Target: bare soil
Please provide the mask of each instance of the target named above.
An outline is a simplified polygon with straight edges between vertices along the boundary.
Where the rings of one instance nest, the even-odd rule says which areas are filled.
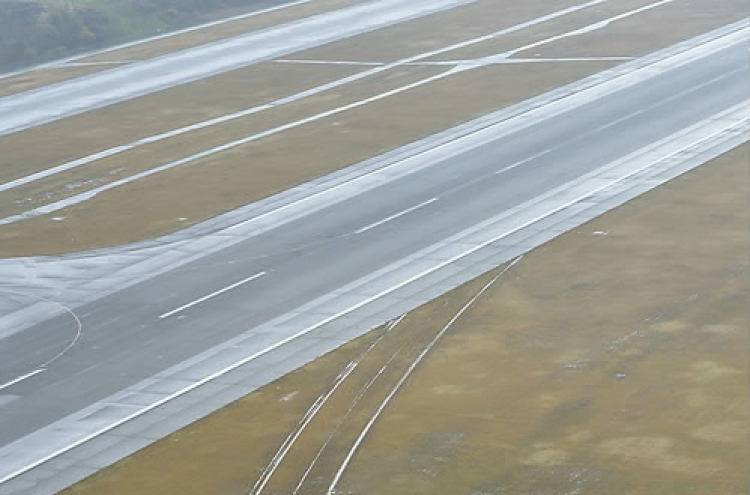
[[[686,494],[739,495],[748,493],[750,454],[750,316],[745,305],[750,294],[750,145],[745,145],[530,252],[488,289],[447,331],[385,407],[344,470],[335,493],[368,494],[502,493],[682,495]],[[290,432],[300,435],[261,493],[291,494],[302,478],[297,494],[325,494],[351,448],[415,358],[498,269],[410,313],[393,330],[378,329],[64,491],[65,495],[149,493],[247,495]],[[340,372],[351,362],[359,363],[306,428],[298,430],[301,417],[314,401],[333,386]]]

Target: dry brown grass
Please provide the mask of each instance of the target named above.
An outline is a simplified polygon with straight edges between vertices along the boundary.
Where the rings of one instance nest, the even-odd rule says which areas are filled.
[[[126,102],[78,115],[20,132],[0,137],[0,182],[27,175],[102,150],[149,136],[263,104],[352,74],[362,69],[343,66],[318,67],[314,66],[281,64],[267,62],[159,92]]]
[[[344,88],[331,90],[291,103],[273,108],[248,116],[139,147],[135,150],[99,160],[85,167],[83,173],[89,178],[88,182],[81,180],[82,169],[74,169],[12,189],[4,194],[6,201],[0,204],[0,218],[25,211],[33,202],[23,201],[27,198],[42,198],[43,202],[62,199],[102,185],[120,178],[130,176],[220,145],[265,131],[380,94],[426,78],[446,70],[445,68],[425,67],[401,67],[371,77],[364,81],[349,84]],[[302,70],[295,71],[284,65],[279,72],[283,74],[296,73],[305,74]],[[278,66],[269,63],[266,69],[271,70]],[[67,149],[72,145],[68,143],[62,143]]]
[[[688,493],[735,495],[746,493],[750,458],[749,316],[745,304],[750,293],[750,211],[747,200],[750,190],[750,145],[745,145],[682,177],[568,233],[529,254],[460,318],[399,392],[357,452],[339,487],[339,493],[395,494],[500,493],[681,495]],[[291,374],[67,490],[64,495],[156,493],[233,495],[246,494],[279,445],[309,405],[330,386],[339,371],[385,334],[381,328]],[[323,493],[353,440],[414,357],[492,274],[488,274],[412,312],[399,326],[384,336],[303,434],[265,493],[289,493],[331,430],[335,433],[302,494]],[[386,369],[349,415],[345,414],[359,391],[394,354]]]
[[[457,124],[527,98],[611,66],[615,62],[584,62],[501,65],[464,72],[384,100],[165,172],[103,194],[90,201],[47,216],[0,227],[0,256],[51,254],[126,243],[173,231]],[[9,180],[116,145],[267,102],[364,70],[361,66],[285,64],[267,62],[0,138],[0,181]],[[402,68],[243,119],[140,148],[3,194],[0,216],[17,213],[162,164],[200,150],[324,111],[442,71],[438,66]],[[490,0],[484,1],[305,52],[302,57],[342,60],[391,60],[495,30],[577,2],[526,2],[521,6]],[[678,1],[611,25],[602,30],[535,50],[527,56],[639,55],[743,16],[737,0],[718,0],[699,7]],[[524,45],[647,3],[643,0],[619,0],[467,50],[448,54],[447,58],[486,55]],[[579,38],[587,42],[574,49],[567,45]],[[539,49],[560,50],[542,54]]]
[[[698,4],[689,0],[674,0],[673,2],[632,17],[613,23],[606,28],[594,31],[581,36],[573,37],[517,54],[518,58],[530,58],[538,56],[543,58],[574,57],[641,56],[662,47],[667,46],[744,18],[748,15],[747,2],[743,0],[716,0]]]
[[[98,65],[94,66],[72,66],[52,67],[35,70],[0,79],[0,98],[14,94],[24,92],[66,80],[83,76],[111,68],[113,65]]]
[[[80,62],[107,62],[125,60],[138,60],[150,58],[212,42],[221,40],[274,26],[291,22],[323,13],[347,7],[361,3],[366,0],[317,0],[312,2],[246,18],[232,21],[219,25],[168,37],[163,39],[137,45],[81,59]]]
[[[496,55],[573,31],[625,12],[653,3],[653,0],[619,0],[614,2],[608,2],[587,8],[537,25],[529,28],[438,55],[429,59],[438,61],[453,60],[471,60]],[[665,46],[658,43],[657,33],[653,33],[649,36],[658,47]]]
[[[0,227],[0,256],[50,254],[125,243],[158,235],[192,224],[341,168],[530,97],[611,66],[611,63],[586,63],[576,64],[540,64],[520,70],[515,66],[494,66],[460,73],[434,83],[301,127],[256,141],[244,146],[116,188],[86,202],[49,215]],[[112,180],[104,173],[90,177]],[[63,217],[65,221],[51,221],[52,217]]]
[[[483,36],[503,28],[515,25],[564,8],[581,3],[579,0],[553,0],[520,2],[501,0],[481,0],[469,5],[395,25],[353,38],[339,41],[292,55],[288,58],[315,60],[336,60],[392,62],[477,37]]]

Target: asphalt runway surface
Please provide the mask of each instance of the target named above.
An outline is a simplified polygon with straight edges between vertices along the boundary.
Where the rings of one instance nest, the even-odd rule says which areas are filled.
[[[19,398],[5,405],[0,420],[0,444],[5,445],[60,418],[257,325],[288,312],[369,273],[614,160],[748,98],[748,48],[738,45],[534,126],[525,131],[452,158],[409,177],[365,193],[347,201],[117,293],[75,310],[85,330],[74,347],[55,360],[77,336],[77,323],[68,313],[5,339],[0,350],[1,382],[29,374],[43,366],[45,371],[3,389]]]
[[[750,99],[748,51],[746,39],[515,132],[445,158],[419,171],[361,192],[353,197],[131,286],[4,338],[0,350],[0,450],[64,418],[269,321],[289,313],[411,255],[678,132]]]

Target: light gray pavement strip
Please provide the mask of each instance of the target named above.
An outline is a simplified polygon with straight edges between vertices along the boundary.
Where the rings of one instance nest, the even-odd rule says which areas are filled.
[[[102,429],[127,417],[155,399],[164,402],[149,414],[140,415],[56,457],[54,461],[0,485],[0,494],[34,493],[40,495],[51,494],[254,390],[272,380],[364,333],[369,329],[436,297],[441,293],[566,231],[746,141],[750,135],[747,103],[696,125],[573,181],[427,249],[413,255],[300,308],[291,314],[280,317],[77,413],[8,446],[18,456],[56,442],[63,449],[76,433]],[[263,352],[282,336],[298,338],[272,352]],[[379,305],[376,309],[364,302],[384,293],[388,296],[377,298]],[[529,242],[527,230],[535,230],[543,236]],[[208,375],[215,378],[185,393],[179,392],[204,381]],[[454,263],[460,258],[463,265],[457,270]]]
[[[430,162],[403,180],[382,180],[370,172],[375,184],[365,187],[337,173],[340,187],[322,195],[325,202],[308,217],[290,207],[281,211],[294,217],[239,241],[230,239],[246,228],[248,235],[256,225],[236,216],[233,230],[216,230],[216,224],[192,230],[195,241],[185,239],[176,257],[158,259],[158,254],[181,243],[142,243],[138,249],[112,250],[125,261],[113,275],[126,282],[145,275],[140,270],[160,271],[168,260],[181,267],[89,305],[71,304],[84,321],[84,340],[62,359],[30,379],[1,391],[11,398],[0,416],[0,469],[1,491],[35,480],[34,493],[43,488],[42,477],[60,483],[44,459],[80,443],[103,432],[113,433],[117,424],[160,417],[157,410],[173,411],[184,397],[214,391],[226,401],[248,386],[259,386],[274,371],[307,360],[388,318],[431,298],[474,275],[567,229],[566,215],[580,219],[593,215],[669,177],[670,167],[690,156],[707,157],[712,150],[747,139],[747,131],[740,127],[748,117],[747,58],[743,37],[728,45],[714,46],[700,58],[693,52],[683,64],[667,59],[668,70],[651,70],[649,79],[630,67],[637,84],[620,83],[616,90],[590,85],[597,97],[548,116],[542,115],[523,132],[504,134],[502,126],[468,146],[469,137],[443,145],[431,159],[426,143],[417,158]],[[28,361],[55,353],[75,336],[73,323],[61,317],[7,337],[0,352],[10,380],[30,371]],[[158,321],[158,315],[260,271],[270,271],[255,287],[243,286],[173,318]],[[361,235],[351,235],[356,229],[435,196],[440,200]],[[106,260],[105,252],[63,258],[71,262]],[[186,266],[173,259],[196,253],[195,249],[207,249]],[[351,194],[342,209],[325,195]],[[528,164],[498,175],[497,169],[520,160]],[[227,376],[250,368],[249,383]],[[533,161],[525,159],[551,147],[555,151]],[[151,430],[165,432],[169,418]],[[74,299],[86,299],[86,290],[79,290]],[[155,256],[144,259],[142,249]],[[461,154],[449,153],[455,145]]]
[[[518,132],[544,119],[548,119],[712,53],[748,36],[748,21],[743,20],[629,63],[621,65],[479,119],[446,131],[281,193],[168,236],[123,247],[55,257],[40,257],[0,260],[0,286],[18,292],[13,298],[3,300],[6,311],[0,313],[0,339],[47,318],[50,313],[61,312],[63,306],[75,307],[179,266],[343,201],[356,195],[434,165],[449,154],[456,155],[501,136]],[[30,306],[42,296],[56,302],[40,301]]]
[[[115,45],[106,48],[90,51],[29,67],[0,74],[0,80],[40,70],[63,66],[74,63],[82,59],[127,48],[146,44],[173,37],[253,17],[306,4],[316,0],[298,0],[287,2],[281,2],[274,0],[265,0],[252,5],[255,10],[190,27],[169,32],[162,34]]]
[[[0,98],[0,135],[6,134],[154,92],[320,45],[474,2],[477,0],[373,0],[369,2],[321,14],[297,21],[231,38],[101,72],[27,92]]]
[[[141,146],[149,144],[197,130],[206,128],[301,100],[381,73],[399,67],[460,48],[469,46],[529,28],[601,3],[608,0],[591,0],[584,3],[558,10],[534,19],[503,28],[488,35],[474,38],[425,52],[366,70],[290,95],[279,98],[271,102],[255,106],[153,135],[144,137],[137,140],[101,150],[91,155],[80,157],[35,173],[0,184],[0,192],[7,190],[85,165],[107,157],[126,152]],[[269,131],[254,136],[269,135]],[[240,141],[248,142],[249,137]],[[185,157],[180,163],[191,157]]]

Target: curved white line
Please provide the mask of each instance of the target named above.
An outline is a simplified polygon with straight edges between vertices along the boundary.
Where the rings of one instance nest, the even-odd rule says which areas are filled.
[[[297,485],[291,495],[297,495],[313,469],[327,447],[338,432],[341,426],[349,417],[356,406],[375,382],[380,378],[387,368],[403,350],[406,344],[399,348],[378,371],[358,392],[344,415],[340,419],[333,431],[331,431],[300,479]]]
[[[82,335],[82,330],[83,326],[81,320],[73,310],[59,302],[37,295],[20,291],[0,287],[0,291],[8,293],[32,298],[59,306],[64,311],[71,315],[77,324],[76,334],[71,342],[60,352],[36,368],[43,370],[70,350],[78,341]]]
[[[357,367],[361,362],[384,337],[404,319],[405,315],[402,316],[388,324],[384,333],[380,336],[360,355],[356,361],[350,362],[340,374],[339,374],[328,392],[318,397],[311,407],[306,411],[298,425],[287,437],[272,458],[270,462],[263,471],[248,495],[259,495],[275,472],[278,467],[291,449],[296,441],[320,410],[339,387]]]
[[[688,149],[696,147],[729,131],[748,124],[748,119],[744,118],[738,122],[734,121],[707,136],[699,138],[673,151],[619,177],[594,188],[539,215],[478,244],[446,260],[440,262],[390,287],[316,323],[276,342],[189,385],[91,433],[84,436],[57,450],[42,457],[15,471],[0,478],[0,485],[23,474],[108,432],[202,386],[241,367],[246,364],[310,333],[341,317],[351,313],[416,281],[471,255],[508,236],[568,208],[652,167],[669,159]],[[728,115],[744,105],[738,106],[721,114]],[[749,103],[745,101],[744,109]]]
[[[386,397],[365,426],[347,454],[344,460],[335,475],[326,493],[328,495],[333,495],[341,477],[347,468],[351,460],[370,430],[381,414],[405,382],[424,358],[442,337],[459,318],[502,276],[506,273],[522,259],[523,255],[516,258],[497,275],[484,286],[481,289],[473,298],[469,300],[430,342],[407,369],[391,391]]]

